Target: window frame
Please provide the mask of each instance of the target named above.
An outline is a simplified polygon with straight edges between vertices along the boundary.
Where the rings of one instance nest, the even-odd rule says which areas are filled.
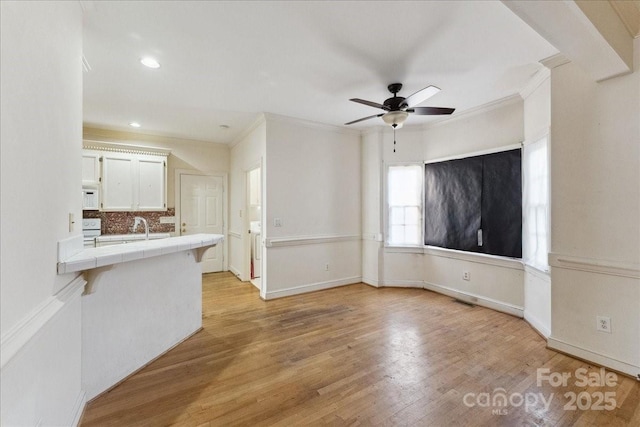
[[[384,164],[384,193],[383,191],[384,206],[383,219],[384,229],[383,239],[385,248],[397,248],[422,249],[425,247],[424,242],[423,226],[424,222],[424,162],[420,161],[414,162],[390,162]],[[415,166],[420,168],[420,192],[418,200],[420,205],[419,210],[420,217],[419,220],[419,231],[420,235],[417,244],[406,244],[390,243],[390,213],[391,207],[390,203],[389,180],[389,172],[391,168],[398,167],[406,167],[408,166]]]
[[[525,266],[533,268],[545,274],[549,274],[550,268],[548,258],[551,248],[551,176],[550,147],[551,145],[550,132],[547,128],[547,131],[539,134],[523,143],[522,174],[523,172],[523,251],[522,262]],[[545,161],[546,163],[546,193],[545,218],[545,237],[546,248],[545,252],[547,256],[542,264],[535,262],[537,258],[530,259],[528,248],[530,231],[528,227],[530,220],[528,213],[529,202],[527,203],[529,198],[528,183],[529,179],[527,163],[529,156],[528,150],[531,146],[540,143],[544,144],[546,153]],[[539,231],[536,235],[542,234]]]

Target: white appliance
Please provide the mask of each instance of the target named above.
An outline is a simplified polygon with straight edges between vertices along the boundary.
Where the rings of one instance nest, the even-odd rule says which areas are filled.
[[[83,187],[83,210],[99,210],[99,192],[98,188],[92,187]]]
[[[82,228],[84,239],[84,247],[95,247],[96,245],[95,238],[101,235],[101,219],[97,218],[83,218],[82,223]]]
[[[250,221],[251,245],[251,251],[252,273],[252,279],[260,277],[261,273],[261,225],[260,221]]]

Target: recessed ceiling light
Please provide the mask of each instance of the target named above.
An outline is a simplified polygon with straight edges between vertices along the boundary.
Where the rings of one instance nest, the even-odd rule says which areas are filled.
[[[134,128],[139,128],[142,126],[137,122],[130,122],[129,125],[130,126]]]
[[[140,60],[141,63],[147,67],[154,69],[156,69],[160,67],[160,65],[157,60],[151,57],[145,57]]]

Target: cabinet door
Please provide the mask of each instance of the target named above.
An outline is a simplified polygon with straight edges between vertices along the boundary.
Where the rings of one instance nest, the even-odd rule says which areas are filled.
[[[137,179],[137,195],[138,201],[136,210],[166,210],[166,164],[165,159],[154,156],[141,156],[138,158]]]
[[[96,151],[88,150],[83,150],[82,159],[82,185],[98,185],[100,176],[100,164],[99,160],[101,153]]]
[[[103,156],[102,166],[103,170],[102,179],[102,197],[101,210],[134,210],[134,157],[108,153]]]

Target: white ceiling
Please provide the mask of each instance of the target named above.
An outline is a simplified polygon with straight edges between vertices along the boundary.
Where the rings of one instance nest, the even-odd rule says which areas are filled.
[[[105,2],[85,2],[84,55],[92,70],[84,74],[84,121],[86,125],[133,131],[127,124],[136,120],[143,125],[138,132],[225,143],[230,143],[263,112],[336,125],[381,112],[373,108],[347,101],[355,97],[380,102],[390,96],[386,88],[389,83],[402,82],[405,88],[399,95],[406,96],[430,84],[440,87],[442,91],[420,105],[454,107],[459,112],[517,93],[541,66],[538,61],[559,52],[499,1],[333,2],[200,1],[152,2],[109,1]],[[138,59],[148,55],[156,57],[162,66],[153,71],[141,65]],[[411,115],[406,125],[424,123],[435,118]],[[351,125],[359,128],[384,124],[380,118]],[[226,131],[220,125],[231,126]]]

